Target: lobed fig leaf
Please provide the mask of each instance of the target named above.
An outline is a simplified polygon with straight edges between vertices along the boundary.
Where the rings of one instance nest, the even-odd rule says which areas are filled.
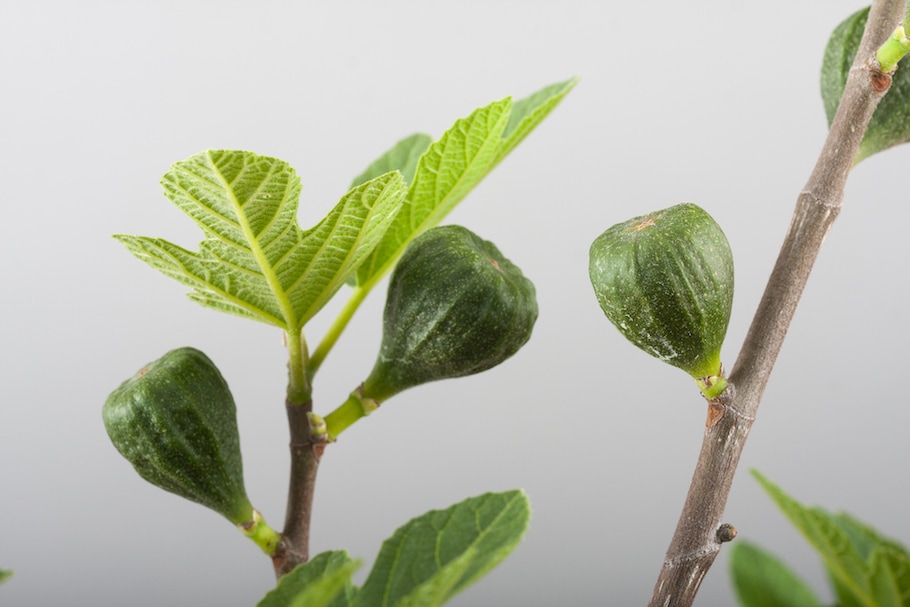
[[[692,203],[684,203],[615,225],[607,230],[594,241],[590,249],[590,278],[598,301],[607,317],[627,339],[646,352],[685,371],[698,380],[701,388],[709,398],[719,395],[727,384],[722,375],[720,352],[730,318],[733,293],[733,262],[729,244],[721,229],[705,211]]]
[[[331,298],[378,245],[399,210],[407,190],[401,175],[392,171],[352,188],[320,222],[306,231],[298,226],[297,213],[301,184],[296,172],[284,161],[240,150],[209,150],[174,164],[161,181],[167,197],[198,224],[205,236],[197,251],[190,251],[163,239],[130,235],[115,235],[138,259],[193,289],[189,297],[205,306],[271,324],[295,335]]]

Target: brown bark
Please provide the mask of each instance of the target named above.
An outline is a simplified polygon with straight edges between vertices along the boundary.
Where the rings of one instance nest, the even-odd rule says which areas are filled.
[[[290,433],[290,452],[291,456],[290,477],[285,525],[280,545],[273,557],[273,565],[278,578],[293,570],[296,566],[309,560],[309,543],[312,509],[317,471],[326,442],[315,435],[311,428],[308,414],[311,408],[310,404],[303,405],[286,402]]]

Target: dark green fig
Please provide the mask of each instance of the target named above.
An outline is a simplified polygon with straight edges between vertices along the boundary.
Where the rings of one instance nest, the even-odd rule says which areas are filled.
[[[254,520],[253,508],[245,492],[234,400],[223,377],[210,359],[199,350],[185,347],[169,352],[159,359],[149,364],[111,393],[103,407],[104,425],[114,445],[144,479],[161,488],[203,505],[221,514],[238,526]]]
[[[382,345],[375,366],[362,388],[363,397],[380,402],[410,387],[437,380],[475,374],[499,364],[514,354],[529,340],[538,312],[534,285],[494,245],[461,226],[448,225],[431,229],[414,239],[399,260],[391,276],[384,316]]]
[[[720,353],[731,313],[734,281],[732,254],[727,239],[719,226],[703,209],[691,203],[684,203],[615,225],[598,237],[591,246],[589,272],[597,300],[607,317],[627,339],[646,352],[685,371],[698,380],[707,397],[717,396],[727,384],[722,377]]]

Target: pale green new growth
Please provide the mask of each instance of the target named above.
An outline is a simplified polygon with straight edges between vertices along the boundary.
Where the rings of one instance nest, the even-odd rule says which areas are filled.
[[[13,572],[9,570],[4,570],[0,569],[0,584],[1,584],[10,578],[13,574]]]
[[[125,235],[115,235],[135,256],[165,274],[195,289],[189,297],[209,307],[261,321],[295,333],[318,312],[378,243],[399,208],[406,189],[400,173],[388,173],[350,191],[318,225],[304,232],[296,223],[300,182],[294,170],[285,162],[247,152],[210,150],[175,164],[162,180],[166,196],[197,223],[206,236],[195,253],[162,239]]]
[[[398,170],[402,175],[406,183],[412,183],[420,158],[433,142],[432,136],[421,133],[417,133],[401,140],[368,167],[359,175],[353,179],[350,187],[354,188],[366,182],[390,171]]]
[[[904,25],[899,25],[886,42],[880,47],[876,53],[876,58],[882,71],[889,74],[895,70],[898,62],[910,52],[910,39],[906,36]]]
[[[511,101],[507,99],[477,110],[467,118],[460,120],[423,154],[418,164],[413,182],[409,183],[409,193],[399,215],[369,260],[357,272],[358,285],[363,285],[373,277],[382,275],[400,255],[407,243],[415,236],[436,224],[479,182],[493,164],[499,140],[508,120]]]
[[[361,286],[373,282],[391,268],[410,240],[424,231],[438,224],[464,197],[473,188],[552,111],[576,83],[576,78],[547,87],[515,104],[509,97],[476,110],[469,116],[458,121],[420,157],[402,210],[371,257],[357,272],[357,284]],[[402,141],[382,158],[395,151]]]

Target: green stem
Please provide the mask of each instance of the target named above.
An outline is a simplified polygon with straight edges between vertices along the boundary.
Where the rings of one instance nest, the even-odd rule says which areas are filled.
[[[310,401],[312,391],[307,375],[307,359],[304,341],[301,330],[287,332],[287,345],[289,356],[288,368],[289,380],[287,391],[287,402],[300,405]]]
[[[244,524],[238,525],[239,529],[268,555],[272,556],[278,547],[281,538],[280,534],[269,526],[261,515],[257,510],[253,510],[253,516],[252,520]]]
[[[711,400],[715,399],[721,395],[726,389],[728,385],[728,380],[721,374],[719,375],[714,375],[702,378],[696,379],[696,383],[706,399]]]
[[[375,283],[375,279],[366,284],[355,288],[350,297],[322,340],[310,357],[307,369],[308,378],[311,382],[316,372],[343,332],[351,319]]]
[[[908,38],[905,31],[905,27],[902,25],[897,27],[889,38],[876,52],[876,58],[883,73],[890,73],[895,70],[899,61],[910,52],[910,38]]]
[[[362,387],[351,393],[347,400],[324,418],[327,433],[329,441],[334,441],[341,433],[360,419],[365,417],[378,408],[379,403],[372,399],[363,397]]]

